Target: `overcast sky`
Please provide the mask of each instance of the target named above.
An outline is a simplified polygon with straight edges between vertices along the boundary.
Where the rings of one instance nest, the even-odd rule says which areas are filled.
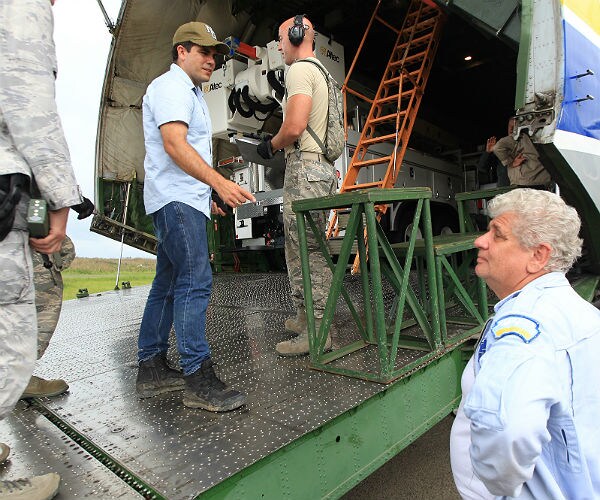
[[[100,97],[111,39],[100,8],[96,0],[57,0],[54,6],[55,30],[54,36],[58,58],[57,97],[58,108],[69,147],[76,175],[84,195],[93,200],[95,183],[94,173],[95,145]],[[78,257],[118,257],[120,253],[121,243],[89,231],[92,217],[79,222],[72,210],[67,232],[74,241]],[[114,22],[118,16],[121,0],[102,0],[110,18]],[[124,245],[123,257],[152,257],[152,255]]]

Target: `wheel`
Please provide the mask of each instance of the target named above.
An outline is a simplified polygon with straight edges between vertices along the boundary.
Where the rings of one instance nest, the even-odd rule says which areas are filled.
[[[390,243],[401,243],[409,240],[412,229],[415,210],[415,205],[406,203],[403,204],[396,217],[395,230],[388,233],[388,239]],[[419,228],[418,231],[417,238],[422,238],[422,234]]]
[[[447,205],[440,206],[436,204],[435,208],[432,206],[432,233],[434,236],[441,235],[447,235],[459,232],[459,222],[457,212],[451,207]]]

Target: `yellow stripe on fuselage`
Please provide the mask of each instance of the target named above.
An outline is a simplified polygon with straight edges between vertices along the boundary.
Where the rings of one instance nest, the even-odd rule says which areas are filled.
[[[562,4],[570,10],[583,22],[589,26],[596,34],[600,35],[600,0],[562,0]]]

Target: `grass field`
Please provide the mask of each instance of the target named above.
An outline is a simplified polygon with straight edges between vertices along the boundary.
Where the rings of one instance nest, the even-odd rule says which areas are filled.
[[[86,288],[90,294],[112,290],[115,288],[118,263],[118,259],[88,258],[77,257],[68,269],[63,272],[64,289],[63,300],[75,299],[79,289]],[[126,258],[122,260],[119,279],[119,289],[124,281],[129,281],[132,287],[144,285],[151,283],[154,277],[156,261],[152,259],[138,258]]]

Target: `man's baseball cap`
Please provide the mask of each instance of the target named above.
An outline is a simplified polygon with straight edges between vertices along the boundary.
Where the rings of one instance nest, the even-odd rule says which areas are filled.
[[[224,55],[228,55],[230,52],[230,47],[218,40],[214,31],[210,26],[202,22],[188,22],[177,29],[173,37],[173,46],[189,41],[200,46],[210,47],[214,47],[217,52]]]

